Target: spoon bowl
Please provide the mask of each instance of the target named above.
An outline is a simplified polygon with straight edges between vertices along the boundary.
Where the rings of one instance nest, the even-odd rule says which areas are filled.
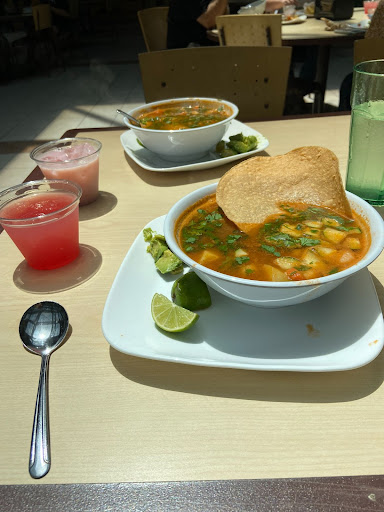
[[[34,478],[40,478],[47,474],[51,466],[49,424],[48,393],[48,371],[50,355],[62,344],[68,330],[69,324],[68,316],[64,308],[56,302],[44,301],[33,305],[22,316],[19,327],[20,337],[25,348],[31,352],[42,357],[40,376],[37,395],[32,434],[29,467],[30,475]]]

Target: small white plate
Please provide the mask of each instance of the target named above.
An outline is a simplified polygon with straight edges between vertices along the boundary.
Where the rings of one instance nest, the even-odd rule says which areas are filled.
[[[364,32],[367,30],[363,29],[357,30],[353,29],[345,28],[334,29],[334,33],[338,34],[347,35],[353,35],[366,33]]]
[[[334,32],[336,33],[349,35],[362,33],[366,31],[370,24],[370,20],[369,19],[365,19],[358,23],[347,23],[343,24],[341,28],[335,30]]]
[[[121,352],[135,356],[157,360],[204,366],[260,370],[316,372],[348,370],[365,365],[377,357],[383,347],[384,333],[383,319],[376,292],[369,273],[366,269],[351,277],[334,290],[320,298],[300,305],[276,309],[262,309],[240,303],[211,290],[212,307],[199,312],[200,319],[190,330],[176,334],[165,333],[156,327],[151,316],[151,301],[154,293],[161,293],[170,298],[173,281],[181,274],[162,276],[157,272],[151,255],[146,250],[147,244],[140,232],[121,265],[110,291],[103,311],[102,326],[104,335],[112,347]],[[147,225],[159,233],[163,232],[164,215],[152,221]]]
[[[254,150],[246,153],[234,155],[229,157],[221,158],[214,152],[215,147],[206,155],[195,162],[191,163],[168,161],[155,154],[142,146],[137,142],[137,138],[131,130],[125,132],[120,136],[121,143],[126,153],[139,165],[145,169],[152,171],[163,172],[188,171],[202,169],[206,169],[216,167],[232,161],[234,161],[254,155],[266,149],[269,145],[269,141],[260,133],[237,120],[232,120],[225,134],[224,140],[229,142],[229,136],[241,133],[245,136],[252,135],[256,136],[259,142],[258,147]]]
[[[353,30],[361,31],[362,30],[367,30],[370,24],[370,20],[369,19],[365,19],[357,23],[347,23],[345,24],[346,28]]]
[[[292,19],[288,20],[284,20],[284,18],[282,18],[282,24],[284,25],[299,24],[305,22],[307,18],[307,15],[303,14],[301,14]]]

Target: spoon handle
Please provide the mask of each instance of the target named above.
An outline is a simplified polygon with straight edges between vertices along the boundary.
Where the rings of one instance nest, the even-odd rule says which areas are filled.
[[[34,478],[40,478],[46,475],[49,471],[51,462],[50,453],[49,417],[48,402],[48,377],[49,355],[43,355],[42,358],[39,382],[35,410],[32,434],[30,455],[29,468],[30,475]]]

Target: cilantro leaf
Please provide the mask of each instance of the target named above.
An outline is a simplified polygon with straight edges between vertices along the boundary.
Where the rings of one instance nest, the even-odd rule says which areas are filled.
[[[302,247],[308,247],[317,245],[321,243],[320,240],[316,239],[313,239],[305,237],[299,237],[298,239]]]
[[[277,257],[280,257],[281,254],[278,252],[274,246],[271,246],[263,244],[262,243],[261,248],[264,250],[270,253],[271,253]]]
[[[247,256],[242,256],[240,257],[236,257],[235,259],[236,263],[238,263],[240,265],[245,262],[248,261],[249,261],[250,258]]]

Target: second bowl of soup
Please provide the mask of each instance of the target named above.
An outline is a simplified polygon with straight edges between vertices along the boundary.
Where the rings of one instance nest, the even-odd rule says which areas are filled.
[[[317,298],[338,286],[348,277],[369,265],[383,250],[384,224],[380,215],[367,203],[353,194],[346,192],[354,214],[354,219],[344,218],[329,209],[307,204],[283,204],[281,213],[270,217],[247,234],[243,233],[228,219],[217,205],[215,197],[216,183],[195,191],[178,201],[165,218],[164,233],[169,247],[184,263],[190,267],[213,289],[235,300],[259,307],[279,307],[297,304]]]
[[[140,128],[130,122],[128,118],[124,117],[124,122],[135,134],[137,138],[144,147],[168,161],[195,161],[205,155],[223,138],[231,120],[237,116],[238,112],[237,106],[228,101],[211,98],[177,98],[149,103],[131,110],[129,114],[138,119],[141,124]]]

